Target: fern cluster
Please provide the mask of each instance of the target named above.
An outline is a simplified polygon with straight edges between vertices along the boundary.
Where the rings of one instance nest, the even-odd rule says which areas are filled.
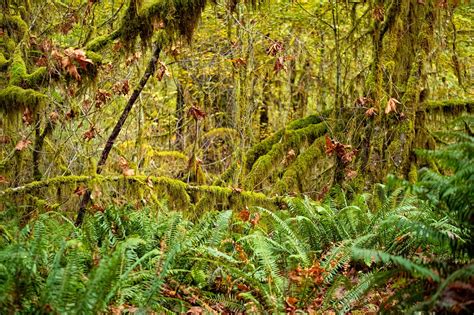
[[[355,195],[350,200],[342,190],[335,188],[324,202],[316,202],[306,198],[286,198],[286,209],[274,212],[258,207],[217,212],[210,210],[194,221],[186,220],[181,213],[169,211],[165,201],[144,209],[112,206],[87,218],[82,227],[77,228],[64,213],[46,212],[24,223],[13,206],[0,214],[0,312],[82,314],[130,312],[184,313],[191,309],[211,313],[250,313],[310,311],[334,311],[341,314],[357,310],[361,312],[435,310],[470,312],[472,308],[470,300],[454,300],[445,297],[470,288],[469,282],[473,275],[472,252],[473,138],[464,137],[462,143],[455,143],[439,151],[419,153],[438,162],[438,170],[423,170],[420,182],[413,184],[390,176],[384,184],[376,185],[372,193]]]

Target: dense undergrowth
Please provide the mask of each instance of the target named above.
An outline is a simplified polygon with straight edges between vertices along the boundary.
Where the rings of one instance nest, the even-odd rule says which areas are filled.
[[[274,213],[262,208],[208,212],[193,222],[185,219],[181,213],[168,210],[166,201],[152,207],[137,210],[130,207],[110,207],[89,217],[81,228],[75,227],[71,220],[59,212],[43,213],[24,225],[19,221],[18,208],[12,207],[1,213],[0,242],[0,308],[2,312],[80,314],[104,312],[219,312],[322,312],[327,311],[361,313],[372,311],[394,312],[420,310],[472,312],[473,239],[472,234],[473,205],[474,147],[473,137],[463,136],[464,140],[440,151],[419,153],[436,159],[445,172],[422,170],[420,181],[414,184],[391,177],[383,184],[376,185],[373,193],[354,195],[349,202],[343,190],[334,189],[322,203],[307,199],[287,198],[288,208]]]
[[[19,208],[12,207],[0,213],[0,313],[48,313],[65,314],[170,312],[265,313],[302,311],[311,313],[329,311],[340,313],[394,312],[424,310],[465,313],[472,313],[473,278],[472,247],[474,180],[474,138],[463,134],[461,141],[435,152],[419,152],[421,156],[436,160],[440,170],[422,170],[418,181],[413,184],[389,176],[384,184],[375,185],[373,192],[355,195],[349,201],[347,192],[334,188],[323,202],[314,202],[309,199],[287,198],[287,209],[276,212],[257,207],[248,209],[208,212],[193,222],[185,219],[181,213],[168,211],[166,201],[144,209],[112,206],[87,218],[82,227],[77,228],[65,213],[47,212],[33,218],[26,224],[20,223]]]

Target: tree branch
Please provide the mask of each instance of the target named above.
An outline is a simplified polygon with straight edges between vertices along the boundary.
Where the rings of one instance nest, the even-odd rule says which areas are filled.
[[[107,160],[111,150],[133,106],[146,84],[149,78],[154,74],[160,53],[161,53],[161,45],[155,42],[155,47],[152,56],[144,73],[138,85],[133,92],[119,119],[116,124],[107,141],[96,169],[96,174],[101,174],[103,167]],[[79,226],[82,224],[84,217],[86,208],[91,198],[91,191],[88,189],[81,201],[80,206],[76,220],[76,225]]]

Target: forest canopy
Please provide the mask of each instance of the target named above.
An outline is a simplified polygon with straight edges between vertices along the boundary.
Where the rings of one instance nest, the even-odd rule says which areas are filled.
[[[274,1],[202,0],[2,0],[0,26],[0,313],[233,313],[345,313],[434,311],[472,314],[474,310],[473,260],[474,148],[474,65],[473,61],[474,7],[469,0],[374,0],[364,1],[314,0]]]

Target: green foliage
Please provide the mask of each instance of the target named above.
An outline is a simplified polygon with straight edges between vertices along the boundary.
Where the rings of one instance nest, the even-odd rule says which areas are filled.
[[[474,258],[474,209],[472,205],[474,204],[474,196],[473,192],[474,182],[474,137],[461,133],[456,133],[452,132],[444,135],[455,140],[455,142],[435,151],[418,151],[419,155],[433,160],[437,162],[439,166],[439,171],[427,169],[422,170],[421,175],[421,179],[418,185],[420,192],[428,198],[433,204],[455,220],[460,229],[461,238],[451,238],[451,244],[455,253],[460,255],[467,254],[469,258]]]

